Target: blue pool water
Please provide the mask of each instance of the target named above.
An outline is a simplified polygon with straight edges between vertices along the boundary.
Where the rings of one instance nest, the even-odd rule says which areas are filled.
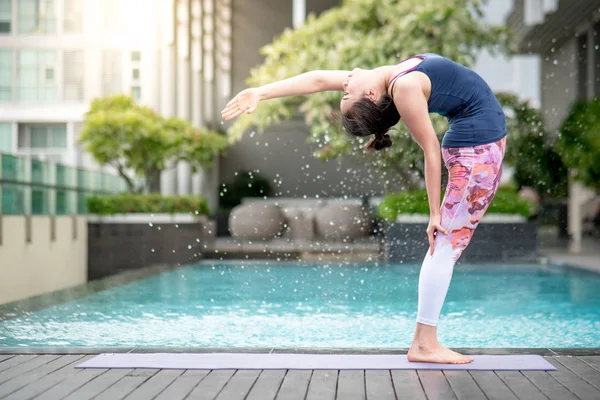
[[[200,347],[321,348],[326,347],[357,348],[408,347],[413,337],[417,306],[418,266],[334,263],[309,264],[305,263],[247,262],[203,263],[177,269],[36,312],[22,315],[0,322],[0,346],[187,346]],[[453,347],[600,347],[600,275],[556,266],[532,265],[460,265],[456,267],[438,328],[440,343]]]

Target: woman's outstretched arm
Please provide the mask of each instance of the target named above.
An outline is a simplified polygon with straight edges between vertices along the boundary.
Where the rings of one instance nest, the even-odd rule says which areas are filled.
[[[266,100],[276,98],[310,94],[323,91],[338,90],[343,90],[343,83],[348,77],[351,71],[333,70],[318,70],[308,72],[292,77],[258,87],[244,90],[237,95],[230,101],[222,112],[222,117],[227,120],[234,118],[243,113],[250,114],[255,110],[261,100]]]

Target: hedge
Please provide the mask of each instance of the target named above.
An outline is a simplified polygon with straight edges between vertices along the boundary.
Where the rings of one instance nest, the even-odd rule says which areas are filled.
[[[210,212],[206,199],[201,196],[165,196],[158,194],[128,194],[91,196],[86,198],[88,214],[107,215],[137,213],[167,214],[184,213],[192,213],[198,215],[206,215]]]
[[[389,194],[385,196],[378,206],[378,213],[381,218],[394,222],[399,214],[429,214],[429,207],[426,189],[412,191],[406,191],[399,193]],[[491,204],[486,213],[520,215],[528,218],[531,214],[532,205],[527,201],[519,197],[517,192],[512,186],[501,186],[498,190]],[[441,194],[443,196],[443,190]]]

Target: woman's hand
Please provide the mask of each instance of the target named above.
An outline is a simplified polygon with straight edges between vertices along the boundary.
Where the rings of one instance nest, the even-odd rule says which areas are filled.
[[[449,233],[441,225],[441,216],[437,215],[431,215],[430,218],[429,224],[427,228],[427,232],[430,248],[430,254],[433,254],[434,248],[434,240],[437,232],[442,232],[445,236]]]
[[[231,100],[221,112],[222,116],[225,120],[229,120],[238,116],[244,113],[249,114],[255,111],[260,100],[259,90],[255,88],[250,88],[242,91]]]

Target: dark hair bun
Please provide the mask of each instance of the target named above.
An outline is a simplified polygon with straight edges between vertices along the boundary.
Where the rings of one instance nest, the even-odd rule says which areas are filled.
[[[376,150],[381,150],[385,148],[390,147],[392,146],[392,142],[391,138],[389,134],[385,133],[386,134],[376,134],[372,144],[372,148]]]

